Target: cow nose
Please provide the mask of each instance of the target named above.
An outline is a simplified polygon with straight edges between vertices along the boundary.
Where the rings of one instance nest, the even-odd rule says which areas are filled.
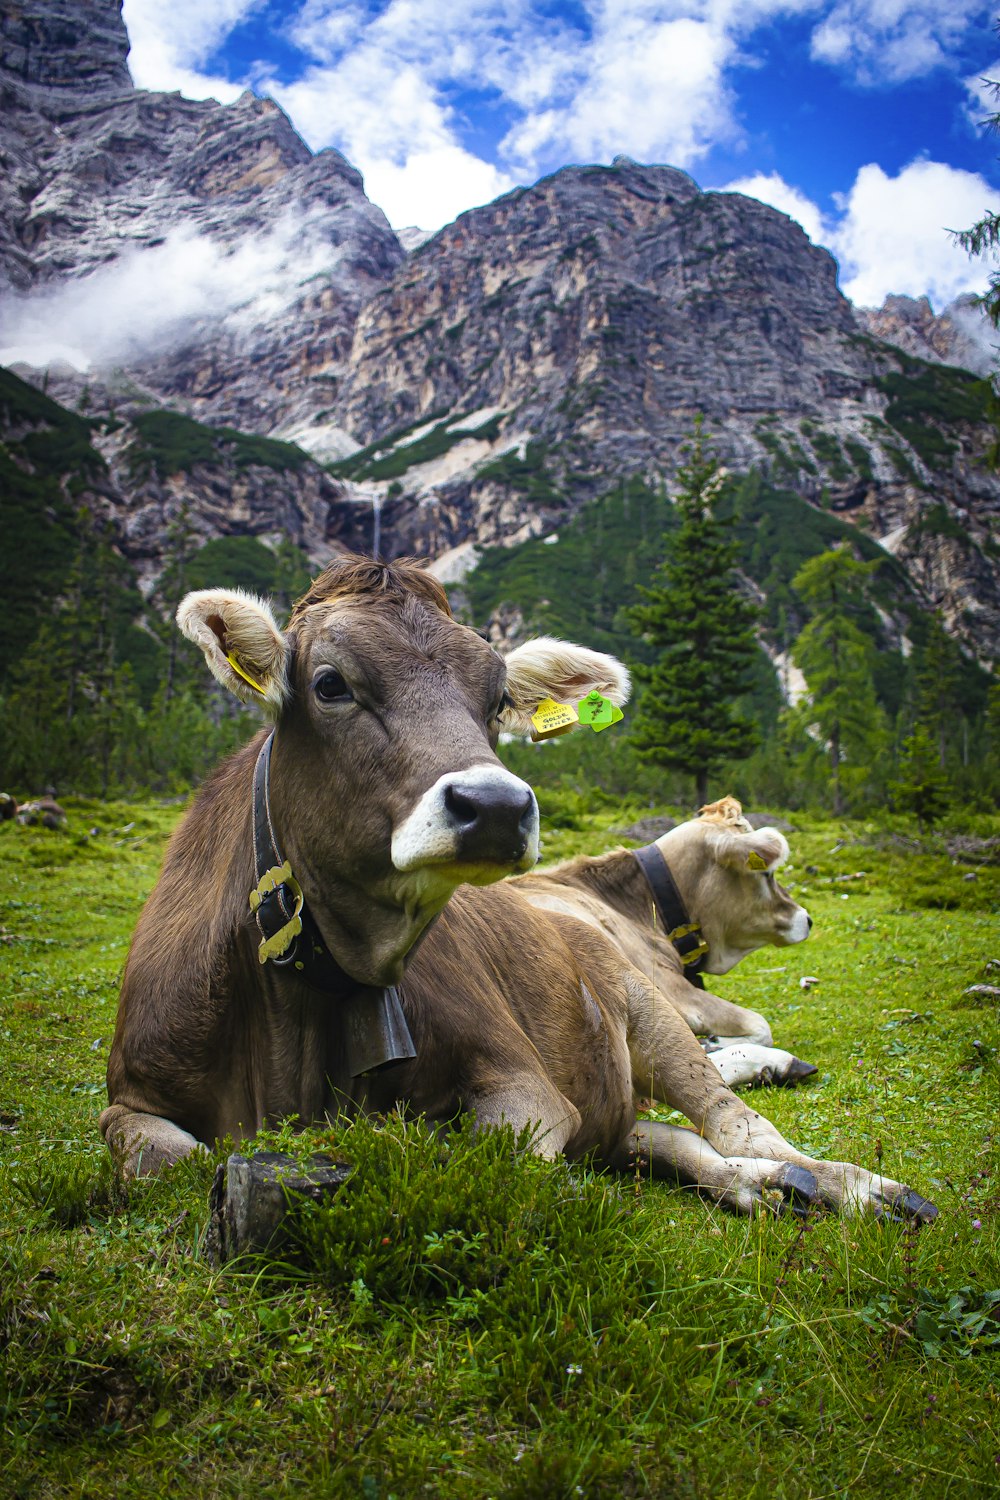
[[[501,863],[518,862],[525,853],[533,831],[535,802],[531,789],[522,783],[489,781],[482,784],[467,782],[448,785],[444,791],[444,803],[446,814],[457,836],[459,858]]]
[[[813,924],[813,919],[807,913],[807,929],[811,931]]]

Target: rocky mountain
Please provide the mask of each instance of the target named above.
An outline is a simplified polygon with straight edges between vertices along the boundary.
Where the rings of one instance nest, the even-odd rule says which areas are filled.
[[[135,384],[200,419],[289,436],[329,404],[348,356],[358,312],[366,297],[387,282],[405,255],[383,214],[365,196],[360,174],[334,149],[312,154],[275,103],[246,93],[232,106],[133,89],[125,61],[128,45],[118,0],[28,0],[0,11],[0,279],[7,287],[4,342],[29,359],[47,359],[67,322],[85,330],[89,346],[82,351],[104,379],[127,394]]]
[[[429,239],[406,231],[408,254],[364,191],[360,176],[336,151],[310,152],[276,104],[247,94],[230,106],[133,89],[118,0],[28,0],[0,11],[0,249],[6,361],[88,422],[107,476],[101,502],[148,591],[163,560],[165,532],[183,510],[201,536],[293,537],[314,564],[339,541],[386,550],[431,552],[444,576],[459,577],[484,549],[549,537],[628,479],[662,491],[699,413],[726,463],[796,497],[796,518],[833,513],[892,556],[920,608],[937,608],[982,658],[1000,656],[1000,482],[982,460],[992,437],[981,330],[964,304],[936,319],[928,303],[894,298],[879,313],[856,311],[839,292],[835,262],[782,213],[741,195],[704,192],[684,172],[619,158],[609,167],[571,167],[468,213]],[[174,424],[169,442],[156,424],[161,406]],[[156,460],[144,467],[135,454],[152,442]]]
[[[854,311],[861,327],[876,338],[893,345],[914,357],[931,362],[962,367],[985,378],[995,370],[1000,349],[1000,333],[990,325],[974,297],[961,296],[936,315],[927,296],[919,298],[894,295],[888,297],[879,309],[859,308]]]

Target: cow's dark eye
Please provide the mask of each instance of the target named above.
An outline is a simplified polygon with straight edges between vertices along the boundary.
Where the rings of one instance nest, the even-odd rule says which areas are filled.
[[[319,674],[314,682],[314,690],[318,698],[325,703],[350,700],[353,696],[343,676],[338,672],[332,669],[326,669]]]
[[[513,708],[514,704],[513,699],[507,691],[504,691],[491,715],[493,719],[499,718],[505,711]]]

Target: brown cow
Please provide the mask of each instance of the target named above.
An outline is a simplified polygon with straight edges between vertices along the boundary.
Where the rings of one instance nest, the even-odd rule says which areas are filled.
[[[258,966],[244,901],[256,875],[254,769],[260,741],[238,754],[208,786],[172,842],[163,876],[140,921],[130,954],[109,1074],[110,1107],[101,1119],[106,1136],[131,1170],[147,1170],[229,1133],[239,1140],[285,1114],[312,1123],[343,1107],[382,1110],[401,1103],[440,1121],[473,1110],[481,1123],[535,1128],[536,1149],[626,1165],[637,1148],[652,1170],[693,1183],[730,1207],[751,1212],[766,1194],[932,1217],[935,1209],[903,1186],[849,1164],[818,1162],[803,1155],[726,1087],[682,1017],[603,932],[573,915],[537,909],[516,881],[450,895],[460,881],[486,882],[531,860],[533,835],[520,836],[522,809],[488,744],[501,716],[517,728],[541,696],[539,678],[529,692],[527,662],[543,662],[546,695],[584,696],[587,679],[607,694],[624,689],[607,660],[566,647],[565,672],[556,672],[553,642],[508,657],[507,693],[515,702],[505,714],[500,661],[447,620],[442,601],[407,593],[343,598],[335,569],[293,612],[287,647],[272,623],[265,631],[269,652],[244,629],[228,595],[199,596],[184,619],[224,681],[232,658],[262,696],[286,670],[294,691],[277,691],[275,814],[278,839],[301,877],[324,938],[352,975],[372,986],[397,978],[410,953],[400,1010],[416,1048],[372,1069],[349,1068],[352,996],[318,996],[293,966]],[[475,846],[473,816],[484,771],[510,814],[501,833],[491,818],[486,855]],[[636,1122],[636,1093],[649,1094],[682,1111],[695,1129]],[[419,751],[399,748],[409,728],[419,735]]]
[[[727,974],[744,956],[766,944],[785,946],[804,941],[812,925],[807,912],[778,883],[774,874],[790,853],[784,834],[773,828],[753,829],[736,798],[727,797],[702,809],[699,817],[680,824],[635,855],[622,850],[599,859],[581,858],[518,879],[519,886],[540,908],[570,913],[598,927],[614,940],[625,957],[651,979],[698,1036],[711,1038],[710,1060],[727,1084],[793,1084],[816,1073],[816,1067],[773,1045],[771,1028],[763,1016],[705,990],[703,976]],[[658,854],[668,873],[658,891],[636,875],[638,857],[647,869]],[[678,935],[678,947],[668,937],[672,928]]]
[[[214,1138],[252,1134],[265,1120],[295,1114],[305,1121],[321,1118],[351,1081],[351,1058],[382,1062],[411,1050],[394,992],[407,956],[460,882],[483,883],[531,866],[537,857],[538,813],[532,790],[503,767],[493,751],[502,723],[522,732],[542,697],[580,699],[595,688],[619,701],[627,696],[628,674],[613,658],[547,639],[525,645],[504,661],[475,632],[453,621],[442,587],[421,568],[348,559],[333,563],[295,607],[285,636],[264,604],[237,591],[209,590],[188,596],[177,614],[182,629],[201,646],[216,677],[238,695],[266,706],[276,726],[237,753],[214,775],[171,840],[161,877],[141,916],[129,953],[108,1072],[109,1103],[101,1129],[127,1171],[149,1171]]]

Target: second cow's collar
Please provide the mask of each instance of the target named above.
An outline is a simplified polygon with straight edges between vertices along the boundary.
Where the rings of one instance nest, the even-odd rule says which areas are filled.
[[[709,946],[702,933],[699,923],[690,919],[665,859],[657,844],[653,843],[631,851],[644,875],[651,892],[656,912],[665,934],[680,957],[685,978],[698,988],[704,988],[701,972],[707,958]]]

